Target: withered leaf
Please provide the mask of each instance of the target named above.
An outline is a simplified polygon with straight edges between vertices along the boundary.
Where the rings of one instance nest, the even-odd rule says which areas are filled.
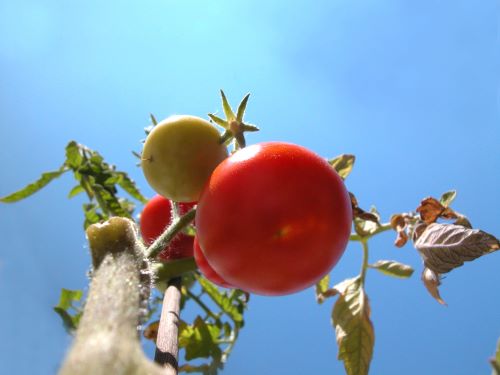
[[[159,326],[159,321],[155,321],[151,323],[144,329],[143,336],[147,339],[156,342]]]
[[[421,219],[428,224],[434,223],[441,215],[446,208],[436,199],[431,197],[427,197],[421,201],[420,206],[416,210],[420,215]]]
[[[404,216],[401,214],[394,214],[396,215],[392,215],[390,219],[390,224],[393,230],[398,231],[402,229],[406,226],[406,222]]]
[[[347,375],[367,375],[368,373],[373,353],[374,339],[375,339],[373,326],[370,317],[370,310],[369,301],[363,288],[359,277],[347,280],[335,287],[339,289],[340,295],[334,306],[332,314],[332,323],[336,332],[337,343],[339,348],[338,358],[343,361]]]
[[[403,247],[407,242],[408,240],[408,234],[403,230],[399,231],[398,230],[396,241],[395,239],[394,245],[399,248]]]
[[[468,228],[472,229],[472,225],[468,218],[462,215],[458,215],[458,217],[456,221],[453,223],[456,225],[460,225],[465,227]]]
[[[424,285],[431,295],[433,297],[442,305],[446,305],[445,301],[441,297],[438,288],[441,283],[439,275],[435,273],[435,272],[428,268],[424,268],[421,277],[422,281]]]
[[[500,249],[500,244],[497,238],[483,231],[476,229],[470,229],[460,225],[435,223],[428,226],[415,243],[415,247],[419,252],[423,259],[424,265],[433,271],[438,274],[446,273],[458,267],[462,266],[465,261],[471,261],[481,256]]]
[[[368,212],[360,208],[358,204],[357,200],[353,193],[349,192],[353,214],[353,218],[358,218],[362,220],[376,222],[374,223],[379,223],[379,217],[373,212]]]
[[[390,222],[391,227],[397,232],[397,237],[394,243],[395,247],[402,247],[407,243],[408,239],[408,235],[406,231],[406,227],[407,227],[405,216],[401,214],[396,214],[391,217]]]

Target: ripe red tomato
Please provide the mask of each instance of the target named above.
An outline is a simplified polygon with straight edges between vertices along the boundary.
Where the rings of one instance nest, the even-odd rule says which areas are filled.
[[[227,288],[232,288],[232,286],[226,282],[223,278],[219,276],[216,272],[208,263],[200,247],[196,236],[195,235],[193,248],[194,252],[194,258],[197,265],[201,273],[210,281],[217,285]]]
[[[159,235],[161,235],[171,222],[172,218],[172,208],[171,201],[157,194],[146,204],[140,218],[140,228],[142,237],[145,243],[149,245],[153,243]],[[161,260],[166,261],[184,258],[193,256],[193,237],[183,233],[178,233],[164,250],[162,250],[158,256]],[[196,204],[194,203],[179,203],[179,214],[183,215]]]
[[[350,198],[342,180],[325,160],[303,147],[281,142],[271,142],[253,145],[238,151],[224,161],[215,169],[203,191],[197,206],[196,221],[198,240],[208,262],[221,277],[233,286],[254,293],[266,295],[283,295],[299,291],[312,285],[328,273],[341,257],[347,244],[351,228],[352,214]]]

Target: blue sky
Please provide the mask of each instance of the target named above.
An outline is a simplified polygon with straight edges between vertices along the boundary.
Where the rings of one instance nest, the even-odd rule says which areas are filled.
[[[392,213],[414,210],[422,198],[457,188],[456,210],[467,214],[474,226],[499,236],[498,220],[500,171],[498,4],[495,0],[389,1],[209,1],[80,2],[0,0],[0,159],[0,197],[11,192],[62,164],[66,142],[73,139],[101,152],[108,161],[129,172],[147,196],[153,196],[130,150],[138,150],[150,112],[161,118],[174,114],[204,115],[221,109],[217,90],[223,88],[235,105],[246,92],[252,92],[246,118],[263,129],[248,137],[248,144],[273,139],[301,144],[328,158],[344,152],[357,155],[357,164],[346,184],[366,209],[374,203],[386,221]],[[372,374],[489,374],[488,362],[500,333],[498,288],[500,257],[498,252],[457,269],[446,277],[441,292],[449,307],[442,307],[430,298],[420,282],[421,261],[413,248],[394,249],[392,233],[379,236],[371,244],[370,260],[395,259],[412,265],[417,271],[410,280],[397,280],[370,272],[367,283],[376,335]],[[60,288],[80,289],[85,287],[89,258],[82,229],[81,198],[65,199],[73,183],[68,175],[22,203],[0,206],[0,302],[0,373],[54,374],[71,340],[51,307],[57,303]],[[317,306],[311,289],[291,296],[275,298],[253,296],[246,318],[246,325],[223,374],[342,374],[330,318],[333,301]],[[361,251],[354,243],[331,274],[336,283],[359,272]]]

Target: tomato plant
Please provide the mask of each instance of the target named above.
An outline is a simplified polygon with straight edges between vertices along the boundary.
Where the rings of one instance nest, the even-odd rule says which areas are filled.
[[[221,137],[217,129],[207,121],[193,116],[182,115],[169,117],[156,125],[148,135],[145,142],[141,160],[142,169],[149,184],[160,195],[177,202],[188,202],[197,201],[200,193],[210,174],[219,163],[227,157],[227,150],[225,145],[220,141]]]
[[[194,253],[194,258],[199,269],[202,274],[210,281],[222,287],[231,288],[232,286],[225,281],[210,265],[206,259],[201,248],[200,249],[199,241],[195,235],[193,247]]]
[[[414,269],[410,266],[387,258],[369,263],[369,241],[375,236],[391,229],[397,233],[394,245],[399,248],[411,241],[423,260],[422,281],[431,296],[444,305],[439,288],[445,275],[467,262],[500,249],[500,242],[495,236],[474,228],[468,218],[450,207],[457,193],[449,190],[439,198],[425,197],[415,210],[394,214],[385,224],[374,206],[367,212],[359,206],[355,195],[346,191],[343,181],[353,169],[355,155],[344,154],[327,161],[301,146],[278,142],[261,143],[246,148],[244,133],[259,129],[243,121],[248,95],[243,98],[235,115],[221,91],[225,120],[210,113],[211,120],[226,130],[221,136],[207,121],[187,116],[168,118],[150,133],[141,157],[145,173],[164,193],[148,201],[126,174],[105,161],[99,153],[73,141],[66,146],[66,159],[59,169],[45,173],[36,181],[0,200],[7,204],[26,198],[66,172],[72,172],[77,183],[68,196],[85,193],[89,201],[84,204],[84,225],[92,257],[92,277],[86,301],[81,301],[84,291],[63,289],[59,303],[54,309],[61,317],[67,329],[76,332],[74,344],[62,366],[60,374],[115,373],[156,374],[180,372],[214,374],[223,367],[244,325],[244,311],[249,300],[249,292],[267,295],[281,295],[299,291],[314,284],[317,303],[336,297],[330,318],[337,337],[338,352],[348,375],[368,375],[373,354],[375,331],[370,316],[370,302],[366,289],[367,273],[373,270],[388,276],[404,279],[412,276]],[[329,272],[342,255],[348,240],[362,245],[362,261],[359,275],[332,285]],[[137,327],[158,310],[159,299],[149,299],[153,284],[163,294],[164,305],[158,321],[152,321],[144,331],[144,337],[156,341],[155,359],[164,369],[148,361],[139,349]],[[135,203],[117,195],[120,191],[144,205],[139,225],[147,250],[136,236],[137,228],[133,218]],[[180,320],[180,313],[188,301],[196,304],[200,312],[192,321]],[[196,210],[193,203],[171,204],[170,192],[182,200],[196,195],[199,199]],[[500,345],[491,363],[495,371],[500,368]],[[196,220],[196,237],[187,236],[192,220]],[[235,153],[227,159],[225,145],[232,142]],[[179,347],[184,350],[185,364],[178,366]],[[196,276],[196,264],[206,278]],[[174,207],[180,216],[172,221]],[[93,350],[96,345],[110,350]],[[211,282],[232,290],[219,289]],[[157,262],[158,257],[168,262]]]
[[[352,216],[350,199],[342,180],[326,161],[303,147],[287,143],[270,142],[253,145],[238,151],[223,162],[215,169],[201,195],[198,205],[196,217],[198,239],[208,262],[221,277],[234,286],[250,292],[267,295],[281,295],[296,292],[312,285],[332,269],[343,253],[349,238]]]
[[[156,239],[168,226],[172,221],[172,202],[160,195],[155,195],[145,206],[140,217],[140,229],[142,237],[146,245],[151,245]],[[159,253],[158,257],[162,260],[166,261],[184,258],[193,256],[193,237],[181,232],[174,237],[164,250]],[[179,214],[183,215],[196,204],[194,203],[179,203]]]

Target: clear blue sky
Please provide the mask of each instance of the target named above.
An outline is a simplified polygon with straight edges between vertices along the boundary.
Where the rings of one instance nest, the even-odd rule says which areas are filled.
[[[247,138],[249,143],[277,139],[301,144],[324,156],[353,152],[358,161],[346,184],[366,209],[374,203],[386,221],[392,213],[415,209],[421,198],[455,188],[459,193],[454,208],[468,215],[474,226],[499,236],[500,180],[500,154],[498,2],[494,0],[397,1],[393,0],[341,1],[156,1],[128,2],[88,0],[83,2],[0,0],[0,161],[0,196],[10,193],[63,162],[65,144],[72,138],[102,152],[106,159],[131,174],[148,197],[152,195],[130,151],[139,149],[150,111],[160,118],[176,113],[202,116],[221,109],[217,92],[222,87],[235,105],[247,91],[252,93],[246,118],[263,129]],[[445,279],[441,294],[450,306],[444,308],[430,298],[420,281],[421,261],[411,246],[395,250],[392,234],[385,234],[372,243],[370,260],[395,259],[412,265],[417,271],[411,280],[397,280],[371,272],[366,283],[377,337],[371,374],[395,375],[406,374],[490,374],[488,360],[500,335],[500,253],[492,254],[453,272]],[[84,289],[89,258],[82,229],[81,199],[65,199],[73,183],[68,175],[50,185],[42,192],[16,205],[0,205],[0,374],[54,374],[70,342],[53,310],[61,288]],[[253,297],[241,337],[223,373],[228,375],[343,374],[329,318],[333,301],[317,306],[311,289],[295,295],[277,298]],[[353,244],[331,275],[336,282],[358,273],[362,251]]]

